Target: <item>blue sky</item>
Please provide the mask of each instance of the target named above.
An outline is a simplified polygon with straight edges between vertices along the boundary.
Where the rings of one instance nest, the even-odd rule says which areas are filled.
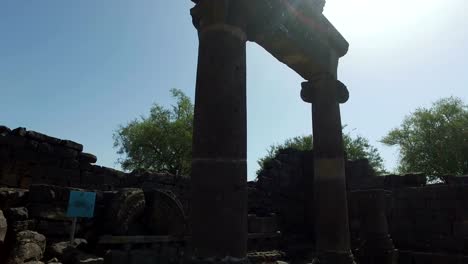
[[[112,135],[118,126],[148,112],[152,104],[171,105],[170,88],[179,88],[192,98],[194,94],[198,39],[189,14],[192,1],[131,0],[1,0],[0,5],[0,123],[13,128],[21,126],[61,138],[69,139],[82,143],[86,151],[96,154],[100,165],[118,168],[116,151],[113,147]],[[394,169],[398,156],[397,149],[383,146],[378,142],[390,129],[399,125],[405,116],[419,106],[428,106],[440,97],[457,96],[468,102],[468,22],[464,13],[468,8],[467,0],[328,0],[324,13],[350,43],[350,52],[340,61],[339,79],[345,83],[350,91],[350,100],[342,106],[342,119],[349,132],[367,137],[380,150],[388,170]],[[256,160],[265,154],[269,145],[282,142],[287,138],[311,133],[311,120],[310,105],[302,102],[299,95],[301,78],[254,43],[248,43],[248,163],[249,179],[253,179],[257,168]]]

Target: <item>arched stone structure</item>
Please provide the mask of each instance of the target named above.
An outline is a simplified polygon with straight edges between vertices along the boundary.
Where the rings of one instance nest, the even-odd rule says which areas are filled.
[[[315,174],[314,191],[310,194],[308,209],[316,211],[316,254],[321,263],[354,263],[350,249],[343,147],[339,103],[345,102],[349,96],[345,86],[337,80],[338,60],[348,51],[348,43],[323,15],[324,0],[192,0],[197,4],[191,11],[194,24],[198,31],[199,41],[199,50],[195,102],[192,173],[192,208],[191,212],[192,234],[192,247],[194,260],[221,262],[242,262],[246,260],[247,221],[246,162],[247,137],[246,120],[246,40],[254,41],[264,48],[280,61],[286,64],[306,80],[302,85],[301,97],[312,105]]]

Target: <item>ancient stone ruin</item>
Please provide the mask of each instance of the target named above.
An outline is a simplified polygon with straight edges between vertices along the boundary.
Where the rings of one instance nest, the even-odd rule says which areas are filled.
[[[38,260],[47,263],[182,263],[192,259],[192,237],[191,212],[193,208],[189,178],[141,171],[126,173],[95,165],[96,156],[82,152],[83,146],[72,141],[59,139],[21,128],[12,130],[0,126],[0,263],[33,263]],[[427,185],[425,175],[417,174],[377,176],[366,160],[345,161],[346,189],[350,236],[350,248],[357,263],[468,263],[468,177],[445,177],[445,183]],[[317,234],[313,227],[316,211],[309,208],[310,184],[314,187],[310,177],[314,178],[313,152],[287,149],[280,152],[259,174],[257,180],[246,184],[248,199],[246,211],[246,258],[253,263],[272,263],[280,261],[291,263],[303,263],[313,258]],[[94,218],[78,220],[74,243],[69,242],[71,219],[65,216],[70,190],[84,190],[97,192]]]
[[[144,171],[124,172],[96,165],[97,157],[83,151],[83,146],[73,141],[60,139],[22,128],[11,129],[0,125],[0,263],[18,264],[23,263],[110,263],[114,264],[177,263],[304,263],[423,264],[432,263],[457,264],[468,263],[468,177],[445,177],[442,183],[428,184],[425,175],[417,174],[377,176],[366,160],[346,160],[344,156],[339,104],[347,101],[349,94],[346,86],[337,79],[338,60],[347,53],[348,43],[323,15],[324,0],[199,0],[190,12],[200,40],[196,87],[192,174],[188,177]],[[305,79],[300,95],[303,100],[312,105],[314,149],[310,151],[283,150],[260,171],[256,181],[247,182],[246,163],[246,41],[254,41]],[[92,191],[97,197],[92,218],[77,218],[74,238],[70,238],[73,221],[66,214],[71,191]]]
[[[21,128],[12,130],[0,126],[0,254],[0,263],[78,263],[182,263],[192,259],[192,228],[190,216],[192,204],[189,178],[165,174],[152,174],[142,171],[126,173],[95,165],[96,156],[82,152],[83,146],[72,141],[58,139]],[[346,181],[351,248],[357,263],[468,263],[468,177],[445,177],[445,183],[427,185],[425,175],[418,174],[377,176],[366,160],[345,161]],[[281,260],[290,263],[303,263],[311,259],[316,245],[314,223],[316,211],[309,208],[310,177],[314,178],[313,152],[288,149],[279,153],[260,173],[257,180],[246,184],[248,195],[246,233],[246,258],[253,263],[276,263]],[[94,218],[79,220],[73,244],[68,241],[72,221],[65,216],[70,190],[85,190],[97,192]]]
[[[195,0],[196,5],[191,11],[194,25],[198,31],[199,47],[195,103],[193,154],[191,185],[192,194],[191,213],[193,261],[212,262],[216,259],[227,262],[245,262],[247,250],[247,196],[246,151],[247,147],[246,106],[246,40],[254,41],[305,79],[302,85],[301,98],[312,105],[314,154],[310,161],[314,163],[314,178],[310,175],[305,183],[308,187],[306,203],[307,210],[314,211],[314,219],[308,223],[315,226],[315,251],[315,259],[325,263],[354,263],[350,245],[343,147],[339,103],[347,102],[348,92],[345,86],[337,80],[338,59],[347,53],[348,43],[322,13],[325,1],[258,0],[254,1],[230,0]]]

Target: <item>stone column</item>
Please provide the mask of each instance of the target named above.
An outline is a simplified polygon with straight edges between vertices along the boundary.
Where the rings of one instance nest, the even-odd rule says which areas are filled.
[[[372,189],[370,190],[365,190],[355,191],[351,193],[351,199],[355,199],[358,207],[357,209],[359,216],[362,243],[356,253],[356,256],[360,264],[392,264],[397,263],[398,252],[395,248],[388,229],[387,213],[389,201],[391,196],[391,192],[380,189]]]
[[[312,103],[314,159],[314,174],[313,207],[308,210],[314,210],[315,220],[315,237],[317,258],[322,263],[355,263],[350,249],[350,237],[348,221],[348,215],[345,170],[344,150],[342,136],[342,128],[340,114],[339,103],[347,100],[348,96],[346,87],[342,84],[331,74],[321,74],[307,82],[303,83],[301,94],[304,101]]]
[[[190,11],[199,37],[199,48],[194,117],[192,171],[191,180],[191,225],[192,236],[191,247],[194,261],[211,262],[237,262],[246,260],[247,228],[247,187],[246,149],[247,145],[246,104],[246,33],[237,13],[241,14],[238,2],[227,0],[202,0]]]

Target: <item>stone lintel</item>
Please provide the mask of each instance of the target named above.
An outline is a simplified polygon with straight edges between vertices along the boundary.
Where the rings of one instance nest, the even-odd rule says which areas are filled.
[[[304,8],[311,4],[291,3],[291,0],[257,0],[248,4],[247,16],[250,34],[248,38],[254,41],[258,40],[257,35],[274,34],[283,32],[282,39],[300,40],[309,42],[313,39],[322,42],[337,53],[338,57],[344,56],[347,52],[349,48],[349,44],[342,35],[322,13],[321,10],[309,10],[312,8]],[[280,15],[283,19],[277,20]],[[307,50],[307,47],[302,48]]]

